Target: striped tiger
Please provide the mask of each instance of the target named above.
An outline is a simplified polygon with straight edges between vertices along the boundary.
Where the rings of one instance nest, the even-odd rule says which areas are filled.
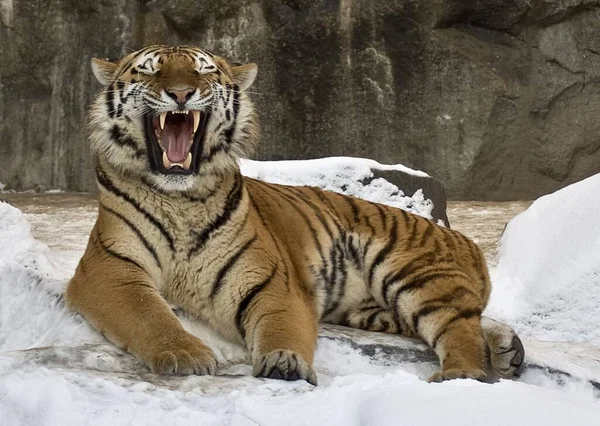
[[[207,50],[194,47],[149,46],[114,62],[93,58],[92,70],[104,88],[90,108],[90,139],[99,190],[99,213],[85,252],[66,291],[66,303],[115,344],[139,357],[157,374],[217,374],[215,355],[201,340],[184,330],[169,305],[176,305],[219,332],[224,338],[244,344],[250,353],[255,377],[318,382],[312,366],[320,321],[374,331],[421,337],[437,353],[441,368],[429,380],[436,381],[458,378],[485,379],[493,374],[508,377],[520,374],[524,356],[523,346],[511,328],[481,315],[490,295],[490,281],[481,250],[461,234],[403,210],[311,187],[288,187],[241,176],[237,159],[251,153],[259,137],[257,117],[247,92],[257,73],[256,64],[234,65]]]

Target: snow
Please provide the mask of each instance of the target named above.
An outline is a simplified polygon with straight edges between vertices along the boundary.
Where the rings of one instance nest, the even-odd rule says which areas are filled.
[[[89,424],[134,425],[160,424],[179,425],[199,424],[206,425],[301,425],[314,424],[341,425],[418,425],[462,425],[472,423],[474,419],[486,425],[524,424],[555,425],[576,424],[581,426],[597,424],[598,406],[597,402],[583,400],[577,396],[534,386],[506,381],[491,385],[468,381],[457,381],[441,384],[428,384],[408,373],[396,371],[379,376],[357,373],[335,379],[330,385],[312,389],[306,384],[280,382],[266,383],[225,392],[219,395],[206,395],[191,386],[187,391],[174,390],[142,382],[131,384],[118,378],[82,377],[76,372],[41,369],[28,373],[17,371],[0,378],[0,389],[12,389],[0,403],[5,424],[42,424],[75,425]]]
[[[513,324],[520,333],[546,340],[580,342],[600,345],[600,223],[598,219],[600,212],[600,173],[535,201],[530,208],[510,221],[501,240],[499,263],[492,273],[494,283],[492,301],[488,312]]]
[[[368,169],[382,170],[387,171],[398,171],[420,177],[429,177],[428,174],[422,171],[412,169],[400,164],[392,165],[385,165],[369,159],[350,157],[329,157],[325,158],[308,160],[274,161],[257,161],[246,159],[241,159],[240,164],[242,172],[245,176],[261,179],[265,178],[270,179],[280,179],[297,185],[298,179],[306,179],[304,175],[313,176],[317,179],[321,179],[315,176],[330,176],[326,183],[336,185],[331,177],[336,175],[341,170],[346,169],[345,174],[352,174],[361,178],[365,176],[373,176]]]
[[[320,384],[315,388],[305,382],[289,382],[252,378],[247,351],[224,340],[203,325],[179,313],[183,326],[203,339],[214,350],[221,365],[219,377],[168,377],[151,374],[140,361],[112,346],[78,315],[66,311],[61,294],[81,252],[58,245],[52,250],[34,238],[25,216],[16,208],[0,202],[0,425],[75,425],[98,424],[123,425],[192,425],[295,425],[316,424],[339,425],[462,425],[475,422],[488,425],[522,424],[531,425],[597,425],[600,418],[600,348],[594,333],[600,326],[600,315],[594,315],[600,287],[591,277],[595,270],[593,254],[598,252],[599,232],[593,221],[599,202],[589,195],[599,193],[599,176],[541,199],[510,223],[502,240],[500,262],[493,272],[495,288],[489,314],[508,321],[522,331],[527,352],[527,369],[518,381],[503,380],[492,385],[468,380],[429,384],[424,381],[437,367],[435,355],[421,343],[400,337],[332,326],[322,326],[314,365]],[[341,187],[335,167],[309,163],[287,164],[281,170],[277,164],[246,163],[244,173],[269,180],[285,179],[286,168],[291,175],[287,184],[306,184],[321,175],[321,184]],[[556,304],[559,297],[570,297],[558,310]],[[562,273],[564,267],[574,273]]]

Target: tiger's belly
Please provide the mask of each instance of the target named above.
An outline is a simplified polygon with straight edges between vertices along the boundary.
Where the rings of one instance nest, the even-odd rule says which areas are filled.
[[[335,324],[341,324],[346,313],[368,300],[373,300],[366,285],[361,271],[357,269],[353,262],[344,260],[339,269],[334,273],[324,274],[320,273],[318,274],[312,273],[312,285],[317,296],[317,310],[320,321]],[[314,267],[310,269],[313,271],[318,269]]]

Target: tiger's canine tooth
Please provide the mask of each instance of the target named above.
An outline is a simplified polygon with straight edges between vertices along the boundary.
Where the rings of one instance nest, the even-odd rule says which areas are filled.
[[[185,160],[182,165],[185,170],[189,170],[190,166],[191,166],[192,158],[192,154],[190,153],[188,153],[188,155],[186,159]]]
[[[172,166],[172,164],[168,158],[166,151],[163,151],[163,155],[162,158],[163,164],[166,169],[170,169]]]
[[[200,111],[196,110],[192,110],[193,120],[193,132],[195,133],[197,130],[199,125],[200,117]]]
[[[164,129],[166,117],[167,113],[165,112],[160,114],[160,126],[161,130]]]

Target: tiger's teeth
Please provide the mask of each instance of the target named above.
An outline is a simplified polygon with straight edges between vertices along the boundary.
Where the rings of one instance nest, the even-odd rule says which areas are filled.
[[[186,159],[185,160],[182,165],[185,170],[189,170],[190,166],[191,166],[192,158],[192,154],[190,153],[188,153],[188,155]]]
[[[194,134],[197,130],[199,125],[200,117],[200,111],[196,110],[192,110],[193,120],[193,132]]]
[[[172,164],[168,158],[166,151],[163,151],[163,155],[162,158],[163,164],[166,169],[170,169],[172,166]]]
[[[160,114],[160,126],[161,130],[164,129],[166,117],[167,113],[165,112]]]

